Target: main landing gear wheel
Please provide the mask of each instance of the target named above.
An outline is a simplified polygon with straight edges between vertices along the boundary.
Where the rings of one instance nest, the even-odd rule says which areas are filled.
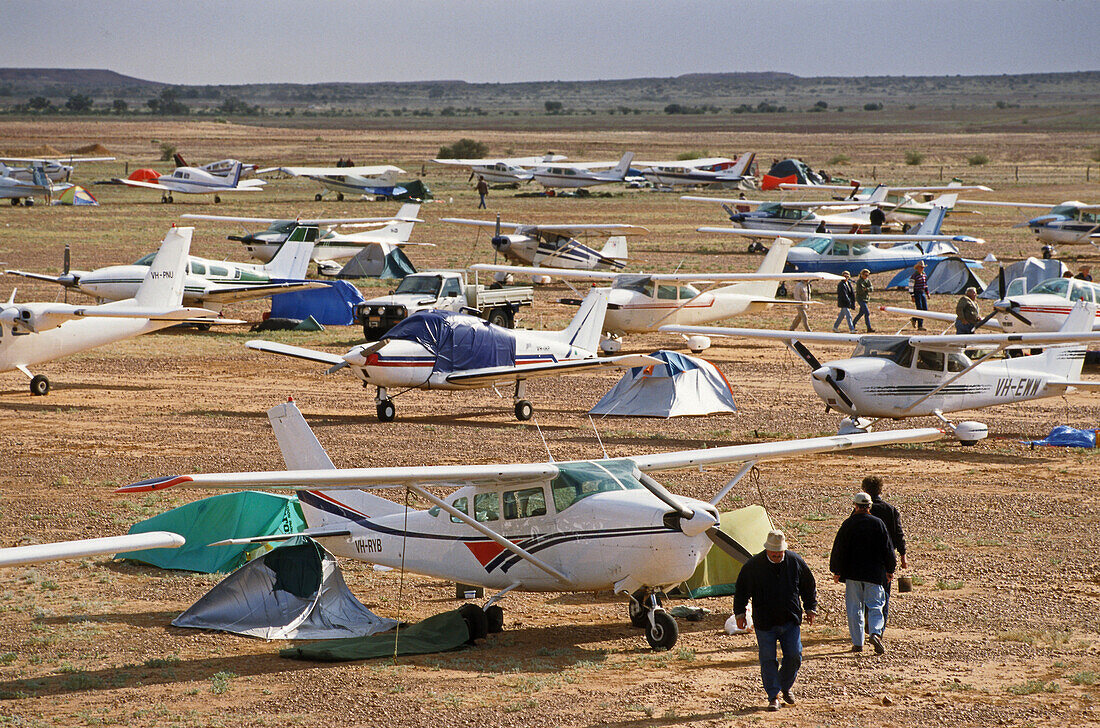
[[[162,205],[168,203],[168,198],[166,194],[162,194],[161,201]]]
[[[215,194],[213,198],[213,202],[218,205],[221,201],[221,200],[219,195]]]
[[[395,418],[395,407],[392,401],[387,399],[378,403],[376,407],[377,417],[380,422],[392,422]]]
[[[518,421],[526,421],[531,419],[533,412],[533,406],[528,400],[520,400],[515,403],[515,415]]]
[[[661,607],[650,612],[648,616],[652,623],[646,625],[645,635],[651,647],[655,650],[668,650],[675,644],[678,638],[678,627],[675,619]]]
[[[337,201],[342,202],[344,199],[344,195],[341,193],[337,193]]]
[[[48,378],[43,375],[36,375],[31,379],[30,386],[31,394],[35,396],[44,396],[49,393],[50,385]]]
[[[321,201],[322,199],[322,194],[319,193],[315,195],[315,201]]]

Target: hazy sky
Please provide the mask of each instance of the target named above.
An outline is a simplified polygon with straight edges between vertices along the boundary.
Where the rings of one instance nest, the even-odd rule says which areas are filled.
[[[473,0],[378,2],[340,2],[328,0],[221,0],[212,3],[181,0],[100,0],[96,2],[0,0],[0,66],[102,68],[150,80],[194,84],[455,79],[484,82],[673,76],[693,72],[783,71],[801,75],[961,75],[1100,70],[1100,2],[1094,0],[733,0],[644,2],[640,0]]]

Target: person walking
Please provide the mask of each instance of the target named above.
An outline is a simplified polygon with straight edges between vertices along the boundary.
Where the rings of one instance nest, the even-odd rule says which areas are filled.
[[[875,652],[880,655],[886,650],[881,640],[884,624],[885,584],[892,578],[897,565],[894,549],[883,521],[870,514],[872,500],[870,495],[861,491],[852,498],[854,510],[837,531],[830,557],[830,567],[835,583],[845,582],[846,612],[853,652],[863,652],[865,628]]]
[[[880,519],[885,525],[892,544],[898,555],[898,566],[902,569],[907,568],[906,547],[904,532],[900,522],[900,513],[895,507],[882,499],[881,495],[883,484],[881,477],[872,475],[864,478],[861,485],[862,491],[870,495],[872,502],[870,510],[871,515]],[[888,619],[892,580],[888,580],[884,588],[885,594],[883,610],[883,616],[884,626]]]
[[[1093,278],[1091,275],[1091,265],[1082,265],[1079,270],[1079,271],[1074,277],[1077,279],[1083,280],[1089,282],[1093,282]]]
[[[810,281],[806,280],[795,280],[792,286],[792,296],[793,300],[798,301],[797,311],[789,329],[792,331],[797,329],[800,325],[804,327],[807,332],[812,330],[809,324],[807,314],[808,306],[811,300],[812,292]]]
[[[977,289],[973,287],[968,287],[958,301],[956,308],[956,319],[954,324],[957,334],[972,334],[981,319],[977,301]]]
[[[870,234],[882,234],[882,228],[885,222],[885,214],[879,207],[875,207],[869,214],[870,229],[869,230]]]
[[[479,175],[475,188],[480,197],[480,201],[477,209],[486,209],[486,197],[488,193],[488,185],[483,176]]]
[[[795,704],[792,689],[802,661],[802,648],[800,630],[804,610],[806,624],[813,624],[817,607],[816,584],[811,571],[801,556],[788,550],[783,531],[771,530],[766,538],[763,552],[751,558],[743,565],[736,581],[734,607],[737,628],[744,630],[747,626],[747,606],[751,599],[762,681],[769,702],[768,711],[776,711],[780,708],[779,695],[789,705]],[[782,665],[777,659],[777,643],[782,652]]]
[[[875,332],[871,326],[868,306],[870,293],[874,290],[873,285],[869,278],[870,273],[869,269],[862,269],[855,283],[855,300],[858,306],[859,310],[853,320],[853,328],[862,317],[869,333]]]
[[[833,332],[838,332],[841,321],[845,320],[850,332],[855,332],[854,324],[852,319],[851,310],[855,308],[855,302],[854,293],[851,281],[851,276],[848,271],[844,271],[842,280],[837,283],[837,305],[839,312],[833,327]]]
[[[915,308],[922,311],[928,311],[927,293],[928,295],[927,278],[924,272],[926,266],[922,261],[918,261],[914,266],[914,272],[910,278],[910,294],[913,300]],[[917,329],[924,329],[924,324],[923,319],[919,317],[912,319]]]

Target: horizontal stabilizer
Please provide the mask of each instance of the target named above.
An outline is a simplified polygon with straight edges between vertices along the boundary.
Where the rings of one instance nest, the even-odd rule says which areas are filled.
[[[347,364],[343,356],[280,343],[261,340],[251,340],[245,344],[250,349],[318,362],[331,365],[340,365]]]

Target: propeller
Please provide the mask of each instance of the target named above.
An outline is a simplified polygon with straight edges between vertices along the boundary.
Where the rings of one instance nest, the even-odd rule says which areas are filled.
[[[829,367],[824,367],[806,346],[799,341],[796,340],[792,341],[791,346],[795,351],[811,368],[813,377],[828,384],[837,394],[840,399],[850,408],[854,407],[853,403],[849,396],[840,388],[837,382],[832,375],[832,371]]]
[[[821,364],[808,348],[803,344],[800,341],[794,340],[791,345],[797,354],[814,370],[821,368]]]
[[[1004,266],[999,269],[998,277],[999,299],[993,305],[993,311],[979,322],[975,328],[982,326],[989,320],[998,313],[1002,312],[1006,313],[1015,318],[1025,325],[1030,327],[1032,323],[1029,319],[1018,312],[1020,305],[1019,303],[1010,299],[1005,299],[1005,295],[1007,288],[1006,283]]]
[[[383,338],[369,346],[351,350],[343,356],[344,361],[334,365],[324,372],[329,375],[345,367],[353,365],[358,366],[365,366],[370,355],[378,351],[388,343],[388,339]]]
[[[716,546],[732,558],[742,564],[746,563],[753,555],[743,546],[729,535],[725,533],[717,525],[708,529],[705,533]]]
[[[666,519],[674,515],[679,517],[679,529],[689,536],[694,536],[703,533],[721,550],[743,565],[753,554],[729,535],[721,531],[719,522],[713,512],[687,508],[684,503],[678,500],[658,482],[647,474],[641,473],[638,478],[642,485],[660,500],[673,509],[674,513],[667,514]],[[709,521],[709,525],[703,526]]]

